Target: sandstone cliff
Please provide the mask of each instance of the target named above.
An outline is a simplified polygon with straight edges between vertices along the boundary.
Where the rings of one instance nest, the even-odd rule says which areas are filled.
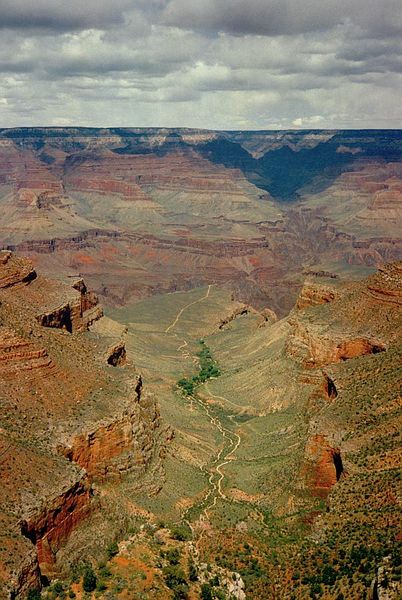
[[[95,295],[88,291],[82,279],[75,278],[70,282],[55,282],[36,275],[31,263],[4,251],[0,256],[0,397],[2,415],[0,438],[1,487],[0,491],[1,547],[0,569],[1,595],[21,598],[29,588],[40,584],[41,578],[52,578],[67,566],[58,563],[58,554],[85,522],[86,528],[99,508],[92,482],[102,485],[111,478],[118,483],[128,473],[139,481],[152,463],[157,464],[169,432],[163,426],[155,400],[147,394],[141,378],[129,364],[123,369],[113,369],[105,359],[104,348],[111,340],[97,332],[87,333],[88,326],[102,314]],[[122,350],[115,349],[121,360]]]
[[[353,393],[360,395],[359,385],[366,385],[377,375],[376,387],[382,387],[385,405],[389,394],[390,414],[394,413],[394,394],[398,393],[391,382],[397,373],[397,364],[402,334],[401,309],[402,273],[400,262],[381,267],[371,278],[356,283],[336,282],[335,293],[330,293],[326,284],[323,298],[322,285],[310,279],[302,290],[297,305],[289,320],[291,327],[286,344],[286,353],[303,368],[302,381],[314,386],[310,403],[310,420],[309,433],[305,448],[302,472],[307,484],[316,496],[325,497],[345,473],[344,460],[354,471],[357,467],[349,462],[349,452],[369,443],[362,433],[360,439],[345,418],[349,411],[344,403]],[[357,415],[352,415],[355,429],[365,430]],[[367,404],[373,403],[370,397],[378,398],[374,391],[368,391]],[[374,425],[377,418],[368,416],[369,411],[366,407],[366,420]],[[327,405],[320,404],[324,398]],[[375,442],[371,431],[371,440]]]

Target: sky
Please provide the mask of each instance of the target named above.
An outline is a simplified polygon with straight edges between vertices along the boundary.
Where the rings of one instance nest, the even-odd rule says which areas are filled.
[[[212,129],[253,129],[402,128],[402,0],[0,0],[0,127],[35,126],[77,126],[188,127]]]

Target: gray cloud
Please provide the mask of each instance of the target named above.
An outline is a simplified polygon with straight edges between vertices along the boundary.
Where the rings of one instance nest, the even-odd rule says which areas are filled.
[[[304,0],[167,0],[36,0],[0,0],[0,126],[52,124],[167,126],[190,126],[211,128],[352,127],[401,127],[400,95],[402,87],[402,64],[400,44],[395,34],[401,24],[402,8],[399,0]]]
[[[110,27],[111,24],[123,22],[123,12],[131,7],[133,3],[129,0],[5,0],[1,0],[0,7],[0,28],[43,28],[63,31],[68,30],[81,30],[87,28],[99,28]]]
[[[316,31],[323,31],[350,22],[373,34],[389,35],[401,32],[402,22],[400,0],[394,0],[320,0],[258,0],[202,0],[171,0],[162,15],[162,21],[169,25],[213,32],[222,31],[237,35],[250,34],[274,36],[281,35],[291,35]]]

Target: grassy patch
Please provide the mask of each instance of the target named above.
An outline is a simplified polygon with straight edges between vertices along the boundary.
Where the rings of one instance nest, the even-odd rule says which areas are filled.
[[[177,384],[184,394],[188,396],[194,395],[195,389],[201,384],[212,378],[218,377],[221,373],[217,364],[213,357],[209,348],[202,339],[198,342],[201,348],[197,355],[199,359],[199,373],[189,378],[183,378],[178,381]]]

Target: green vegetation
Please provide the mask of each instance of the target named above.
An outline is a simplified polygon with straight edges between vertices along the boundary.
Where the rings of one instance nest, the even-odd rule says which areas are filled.
[[[110,559],[114,557],[114,556],[118,554],[119,548],[118,550],[118,545],[116,541],[114,541],[107,546],[106,552],[108,559]]]
[[[184,571],[177,565],[173,565],[169,564],[162,570],[164,577],[166,583],[169,588],[173,590],[175,599],[183,598],[187,598],[188,587]]]
[[[213,596],[211,586],[208,584],[204,583],[201,587],[201,596],[202,600],[213,600]]]
[[[194,394],[195,389],[199,384],[203,383],[212,378],[218,377],[221,373],[211,353],[210,349],[206,346],[205,341],[201,339],[199,342],[201,349],[197,354],[199,361],[199,365],[200,369],[198,375],[193,376],[189,379],[183,378],[178,381],[177,384],[182,390],[185,395],[190,396]]]
[[[29,590],[27,596],[27,600],[39,600],[41,599],[41,595],[38,589],[34,588]]]
[[[189,526],[183,523],[184,524],[177,525],[172,528],[171,531],[172,538],[178,541],[186,541],[190,540],[192,536],[191,533]]]
[[[84,573],[83,580],[83,587],[84,591],[89,592],[95,591],[97,583],[97,579],[92,567],[88,566],[85,571]]]
[[[176,547],[174,547],[166,551],[165,557],[168,560],[170,564],[175,565],[179,564],[181,555],[180,550]]]
[[[197,568],[196,567],[193,561],[190,558],[188,568],[188,572],[189,580],[192,582],[194,582],[198,580]]]

